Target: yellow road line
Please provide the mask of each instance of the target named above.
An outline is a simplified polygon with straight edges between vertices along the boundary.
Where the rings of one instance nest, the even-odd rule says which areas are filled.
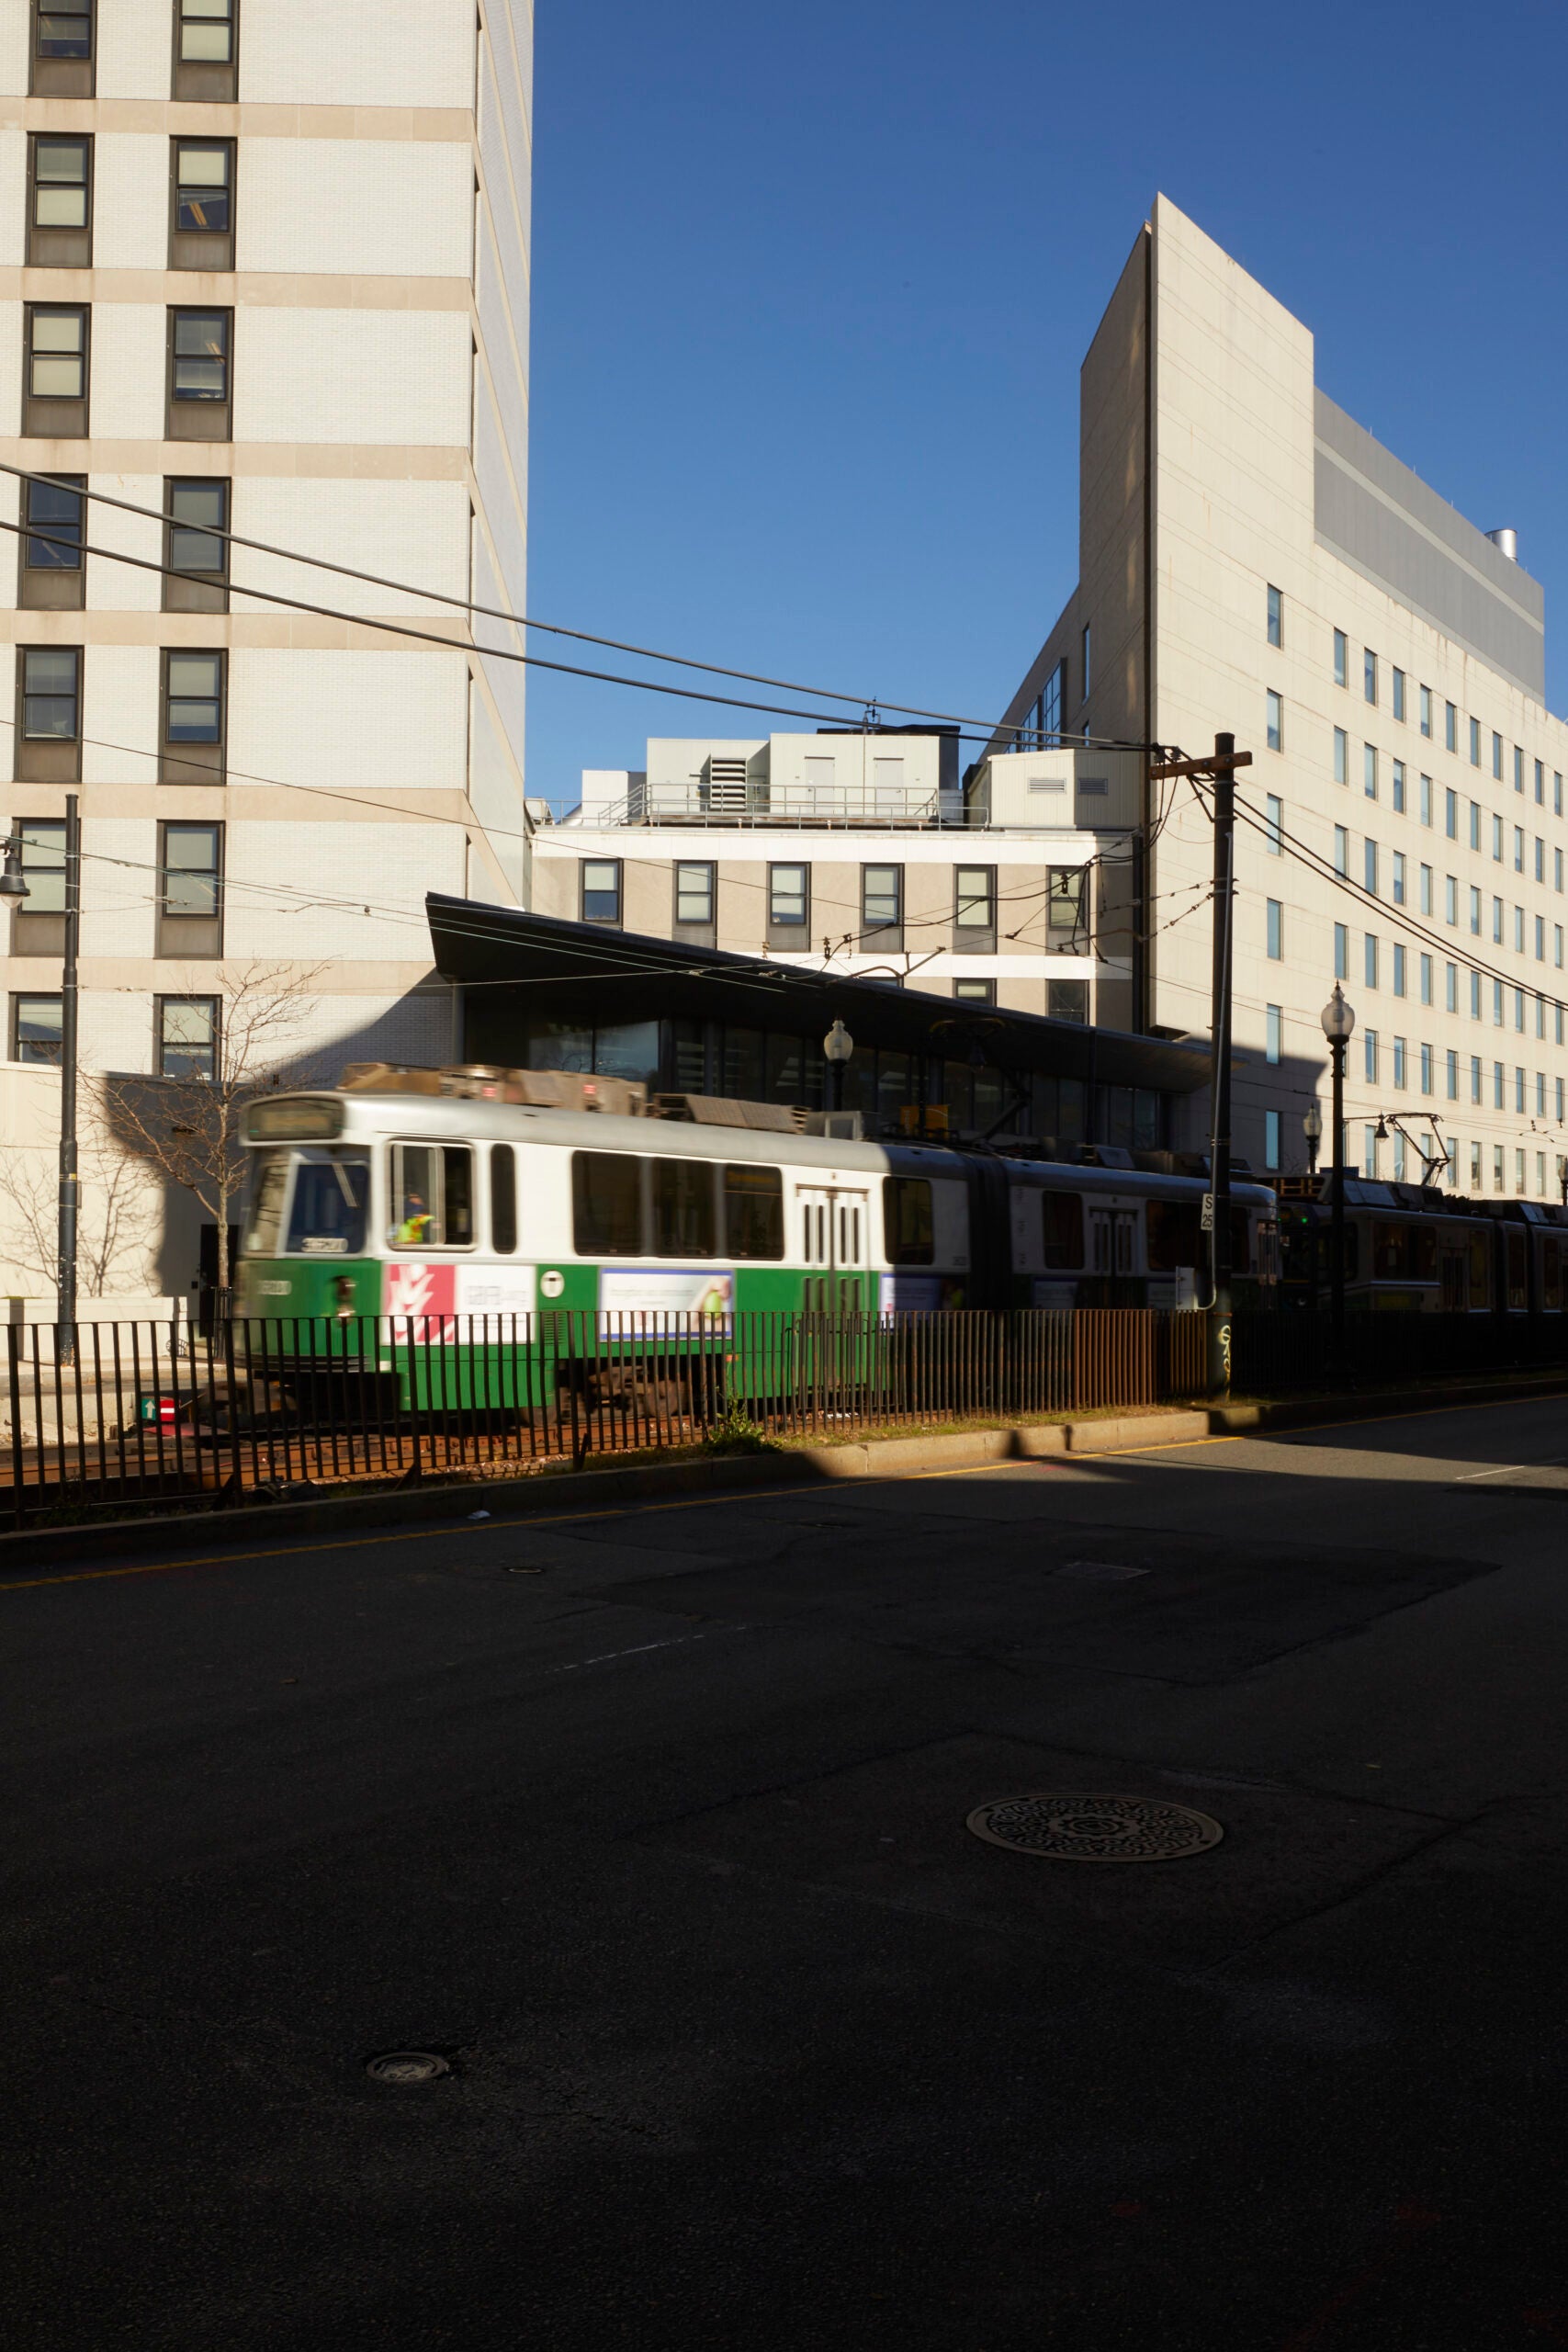
[[[239,1552],[185,1557],[24,1579],[6,1578],[0,1566],[0,1593],[87,1581],[110,1580],[210,1566],[235,1566],[257,1560],[431,1540],[440,1534],[520,1532],[537,1527],[578,1523],[799,1495],[809,1490],[805,1481],[773,1489],[726,1488],[715,1494],[685,1496],[663,1502],[629,1503],[600,1509],[456,1523]],[[1311,1429],[1273,1432],[1264,1430],[1218,1433],[1144,1446],[1108,1448],[1101,1452],[1003,1458],[982,1464],[855,1478],[839,1482],[857,1491],[869,1487],[984,1475],[1023,1466],[1082,1468],[1102,1460],[1310,1434]],[[1325,1429],[1358,1427],[1450,1412],[1494,1409],[1535,1400],[1515,1397],[1414,1408],[1311,1426]]]

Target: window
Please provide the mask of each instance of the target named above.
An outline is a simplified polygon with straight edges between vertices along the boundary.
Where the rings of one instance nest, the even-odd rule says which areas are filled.
[[[169,438],[224,441],[230,439],[231,312],[226,310],[175,310],[169,312],[169,395],[166,430]]]
[[[1269,646],[1278,649],[1282,647],[1282,614],[1283,601],[1280,589],[1269,584],[1267,590],[1267,634]]]
[[[1434,895],[1435,876],[1431,866],[1423,863],[1419,869],[1419,891],[1418,903],[1420,914],[1428,917],[1435,912]]]
[[[1493,944],[1502,944],[1504,938],[1504,921],[1505,915],[1504,901],[1498,897],[1494,896],[1492,902],[1493,922],[1492,926]]]
[[[211,1080],[216,1077],[219,1042],[219,999],[212,997],[162,997],[156,1000],[156,1047],[158,1074],[168,1078]]]
[[[1266,727],[1267,749],[1277,752],[1282,751],[1283,707],[1281,695],[1269,689],[1266,695]]]
[[[935,1258],[932,1192],[929,1180],[889,1177],[883,1180],[885,1251],[892,1265],[931,1265]]]
[[[1265,1140],[1264,1145],[1264,1164],[1267,1170],[1278,1170],[1280,1164],[1280,1114],[1274,1110],[1267,1110],[1264,1115]]]
[[[1343,687],[1348,684],[1348,641],[1346,634],[1337,628],[1333,633],[1333,673],[1335,684]]]
[[[389,1243],[398,1249],[472,1248],[474,1239],[473,1153],[469,1147],[400,1142],[391,1145]]]
[[[164,563],[186,577],[164,579],[163,602],[164,610],[227,611],[229,601],[229,502],[230,486],[226,479],[175,479],[164,481],[164,508],[173,518],[164,527]]]
[[[1481,766],[1481,732],[1480,722],[1472,717],[1469,722],[1469,753],[1471,765],[1477,767]]]
[[[1282,1008],[1273,1004],[1266,1006],[1266,1061],[1271,1065],[1278,1065],[1282,1059]]]
[[[1523,795],[1525,786],[1524,769],[1524,753],[1522,748],[1515,745],[1513,755],[1513,780],[1515,792]]]
[[[1504,830],[1502,819],[1495,814],[1492,820],[1492,855],[1494,862],[1503,863],[1504,854]]]
[[[1078,1270],[1084,1263],[1082,1201],[1077,1193],[1046,1190],[1042,1193],[1043,1261],[1047,1270]]]
[[[1377,658],[1374,652],[1369,649],[1364,650],[1363,664],[1363,697],[1368,704],[1376,705],[1378,698],[1378,672]]]
[[[1333,970],[1335,979],[1343,980],[1348,978],[1348,930],[1347,925],[1337,922],[1334,926],[1334,952]]]
[[[1457,1051],[1450,1048],[1446,1051],[1445,1070],[1446,1094],[1449,1101],[1457,1101],[1459,1097],[1459,1057]]]
[[[1506,1161],[1505,1148],[1501,1146],[1494,1146],[1494,1168],[1493,1180],[1495,1192],[1501,1193],[1506,1188]]]
[[[1343,877],[1348,876],[1348,842],[1349,837],[1348,828],[1337,825],[1334,829],[1334,870],[1337,876]]]
[[[1473,1104],[1480,1105],[1483,1099],[1483,1064],[1481,1056],[1472,1056],[1471,1060],[1471,1098]]]
[[[1537,835],[1534,842],[1533,865],[1533,877],[1538,885],[1545,885],[1545,844],[1542,839]]]
[[[1482,1017],[1482,977],[1479,972],[1472,971],[1470,975],[1471,1019],[1479,1021]]]
[[[17,747],[17,780],[74,781],[80,774],[80,726],[82,649],[73,647],[18,648],[18,691],[21,727]]]
[[[572,1157],[574,1254],[581,1258],[640,1255],[642,1250],[642,1161],[632,1156],[594,1152],[575,1152]]]
[[[30,92],[36,96],[86,97],[94,94],[94,0],[33,0]]]
[[[653,1253],[677,1259],[713,1257],[716,1244],[716,1200],[713,1164],[704,1159],[658,1159],[649,1163]]]
[[[897,946],[901,944],[903,869],[896,865],[875,865],[862,867],[862,932],[877,945]]]
[[[1458,925],[1458,900],[1459,884],[1456,876],[1450,875],[1445,877],[1445,919],[1451,925]]]
[[[1430,688],[1424,684],[1419,687],[1418,707],[1418,716],[1419,730],[1422,736],[1430,739],[1433,729],[1433,699]]]
[[[85,477],[61,477],[47,481],[30,481],[20,483],[23,529],[34,535],[22,537],[18,603],[26,609],[80,609],[85,602],[83,544]]]
[[[1378,844],[1369,838],[1364,842],[1364,888],[1370,894],[1376,895],[1379,888],[1379,854]]]
[[[218,956],[220,952],[222,826],[213,823],[170,822],[159,826],[159,933],[157,952],[161,955]]]
[[[1348,784],[1348,735],[1346,729],[1336,728],[1333,731],[1333,775],[1335,783],[1343,785]]]
[[[1406,805],[1406,773],[1404,762],[1394,759],[1391,764],[1391,787],[1393,807],[1396,813],[1404,813]]]
[[[953,984],[953,1001],[994,1006],[996,999],[996,985],[994,980],[982,978],[955,978]]]
[[[175,139],[172,143],[171,187],[170,267],[226,271],[232,267],[234,143],[220,140]]]
[[[1503,739],[1500,733],[1494,731],[1492,737],[1492,772],[1495,779],[1502,780],[1504,773],[1504,747]]]
[[[1363,744],[1363,777],[1365,797],[1376,799],[1378,792],[1377,750],[1371,744]]]
[[[1405,673],[1396,666],[1392,673],[1392,698],[1393,717],[1397,721],[1404,722],[1406,716],[1406,684]]]
[[[1085,980],[1051,978],[1047,984],[1047,1015],[1050,1019],[1077,1025],[1085,1025],[1089,1020],[1089,983]]]
[[[237,0],[175,0],[175,30],[173,95],[176,99],[231,102],[236,97]]]
[[[618,925],[621,920],[622,867],[619,860],[585,860],[581,866],[581,921]]]
[[[726,1255],[734,1260],[780,1261],[784,1255],[784,1237],[782,1173],[775,1168],[728,1165],[722,1171]]]
[[[1281,902],[1269,899],[1266,903],[1267,955],[1269,960],[1283,960],[1283,908]]]
[[[775,864],[769,866],[769,924],[771,930],[803,931],[809,920],[809,867],[803,864]]]
[[[674,911],[676,925],[712,927],[716,921],[716,868],[713,863],[677,862],[674,868]]]
[[[1450,753],[1457,752],[1458,743],[1457,720],[1458,717],[1456,706],[1449,702],[1445,704],[1445,748]]]
[[[17,903],[12,927],[11,953],[20,956],[35,954],[57,956],[63,953],[67,832],[63,820],[21,819],[14,826],[21,843],[21,864],[29,896]]]
[[[27,259],[31,266],[88,266],[91,260],[93,141],[88,137],[66,137],[39,134],[30,141]]]
[[[1407,1087],[1407,1043],[1404,1037],[1396,1035],[1393,1041],[1393,1082],[1396,1091],[1405,1091]]]
[[[1470,811],[1469,825],[1469,845],[1472,852],[1480,853],[1482,843],[1482,813],[1479,804],[1472,801],[1469,805]]]
[[[1514,871],[1521,873],[1525,872],[1525,835],[1522,829],[1515,827],[1513,838],[1513,856]]]
[[[62,1050],[62,998],[59,995],[18,995],[11,998],[11,1058],[18,1062],[60,1067]]]
[[[1392,857],[1392,896],[1394,904],[1406,904],[1406,860],[1404,853],[1395,851]]]
[[[1537,760],[1534,763],[1534,798],[1537,806],[1543,806],[1545,797],[1545,774],[1543,762]]]
[[[1419,958],[1420,997],[1422,1004],[1429,1006],[1434,1003],[1434,989],[1435,968],[1433,957],[1429,954],[1422,953]]]
[[[955,872],[955,901],[954,922],[960,946],[985,947],[994,943],[996,927],[996,869],[982,867],[958,867]]]
[[[1040,697],[1038,717],[1041,749],[1058,744],[1062,736],[1066,703],[1066,662],[1064,658],[1048,674]]]
[[[1459,1008],[1458,968],[1451,961],[1445,964],[1446,983],[1445,989],[1445,1008],[1451,1014],[1457,1014]]]
[[[1451,840],[1458,840],[1458,796],[1450,787],[1445,790],[1445,836]]]
[[[513,1255],[516,1251],[518,1228],[517,1224],[515,1155],[512,1145],[497,1144],[490,1151],[490,1229],[491,1249],[496,1255]]]
[[[1395,996],[1403,998],[1407,994],[1407,971],[1408,958],[1407,950],[1402,943],[1394,943],[1393,949],[1393,989]]]
[[[164,724],[159,781],[168,784],[220,783],[223,780],[224,701],[225,655],[220,651],[169,651],[164,654]]]
[[[1506,1108],[1506,1070],[1503,1063],[1496,1060],[1494,1064],[1494,1099],[1493,1107],[1500,1110]]]
[[[1089,626],[1086,625],[1081,631],[1081,686],[1080,702],[1087,703],[1091,694],[1091,633]]]
[[[24,401],[23,432],[28,436],[75,439],[85,437],[87,430],[89,355],[89,311],[85,307],[34,306],[28,311],[26,392]]]
[[[1379,959],[1379,944],[1376,934],[1364,934],[1364,985],[1374,989],[1378,985]]]
[[[1363,1033],[1364,1060],[1363,1064],[1365,1080],[1369,1083],[1377,1083],[1379,1072],[1379,1036],[1376,1029],[1367,1028]]]
[[[1482,894],[1478,888],[1472,886],[1469,891],[1469,927],[1472,935],[1480,936],[1482,930]]]

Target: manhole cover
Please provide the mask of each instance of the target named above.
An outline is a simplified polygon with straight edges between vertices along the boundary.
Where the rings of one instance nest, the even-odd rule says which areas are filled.
[[[1224,1835],[1221,1824],[1201,1812],[1168,1802],[1106,1794],[1042,1793],[1011,1797],[984,1804],[968,1815],[967,1826],[978,1838],[1016,1851],[1048,1858],[1096,1862],[1161,1861],[1187,1857],[1212,1848]]]
[[[449,2062],[436,2052],[396,2051],[375,2056],[367,2063],[366,2072],[374,2081],[396,2086],[417,2086],[435,2080],[451,2073]]]

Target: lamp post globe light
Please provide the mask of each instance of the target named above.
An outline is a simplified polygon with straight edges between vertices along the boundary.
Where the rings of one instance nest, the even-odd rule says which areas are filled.
[[[835,1111],[842,1109],[843,1072],[854,1052],[854,1042],[842,1019],[835,1017],[829,1034],[822,1040],[824,1057],[828,1064],[829,1093],[829,1109]]]
[[[1309,1175],[1315,1177],[1318,1156],[1324,1130],[1322,1111],[1314,1096],[1309,1103],[1303,1115],[1303,1126],[1309,1157]]]
[[[1343,1367],[1345,1302],[1344,1160],[1343,1156],[1344,1118],[1343,1099],[1346,1051],[1355,1025],[1355,1015],[1337,981],[1331,999],[1322,1013],[1322,1026],[1330,1049],[1332,1069],[1331,1202],[1331,1329],[1335,1367]]]

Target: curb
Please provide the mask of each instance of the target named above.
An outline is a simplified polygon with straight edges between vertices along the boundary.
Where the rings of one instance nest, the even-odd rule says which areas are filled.
[[[0,1578],[37,1566],[136,1558],[150,1554],[238,1549],[259,1539],[276,1549],[354,1529],[453,1525],[478,1510],[518,1521],[543,1510],[567,1515],[693,1494],[869,1478],[882,1480],[1012,1462],[1119,1453],[1179,1446],[1209,1439],[1434,1412],[1568,1393],[1568,1374],[1555,1374],[1441,1391],[1427,1388],[1310,1401],[1174,1409],[1110,1419],[1019,1425],[995,1430],[786,1447],[750,1454],[685,1458],[624,1468],[554,1473],[523,1480],[434,1482],[365,1496],[316,1498],[301,1502],[0,1534]]]

